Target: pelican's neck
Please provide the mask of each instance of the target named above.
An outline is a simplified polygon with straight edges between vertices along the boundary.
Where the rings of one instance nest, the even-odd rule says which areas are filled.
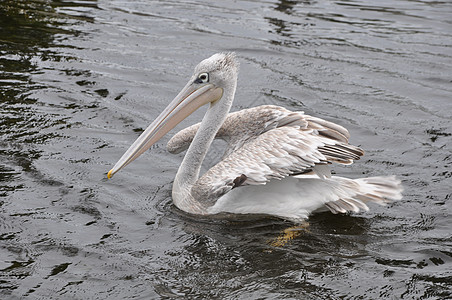
[[[228,114],[232,104],[236,88],[236,80],[224,88],[222,98],[213,103],[211,103],[193,140],[189,147],[176,175],[173,185],[172,195],[174,204],[181,210],[192,213],[201,214],[205,212],[205,208],[191,196],[191,189],[198,179],[203,161],[218,131],[221,127]]]

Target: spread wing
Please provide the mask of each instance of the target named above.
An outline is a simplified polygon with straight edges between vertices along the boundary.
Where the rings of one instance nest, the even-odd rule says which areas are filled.
[[[215,137],[224,140],[229,144],[224,154],[224,158],[248,142],[256,138],[267,131],[277,128],[284,127],[309,128],[317,130],[320,135],[348,144],[349,132],[344,127],[324,120],[306,115],[300,111],[294,112],[278,106],[270,105],[264,105],[235,112],[229,113],[225,121]],[[201,123],[197,123],[180,131],[171,138],[167,145],[168,152],[176,154],[187,149],[191,143]]]
[[[257,185],[264,184],[273,179],[281,179],[288,176],[303,173],[321,165],[325,165],[334,162],[349,164],[363,155],[363,151],[359,148],[319,134],[318,130],[310,128],[299,128],[287,126],[273,129],[266,132],[245,144],[227,156],[203,175],[192,188],[192,194],[194,198],[213,203],[220,197],[232,189],[241,185]]]
[[[228,142],[228,146],[222,160],[203,175],[194,185],[191,192],[194,198],[213,203],[220,197],[232,189],[242,185],[255,185],[264,184],[272,179],[280,179],[292,175],[301,174],[314,169],[318,173],[326,173],[323,166],[335,162],[343,164],[350,164],[365,153],[359,148],[348,144],[349,132],[343,127],[334,123],[307,115],[302,112],[293,112],[281,107],[269,105],[265,105],[234,112],[229,114],[216,136]],[[167,148],[171,153],[178,153],[188,148],[201,124],[199,123],[179,131],[168,143]]]

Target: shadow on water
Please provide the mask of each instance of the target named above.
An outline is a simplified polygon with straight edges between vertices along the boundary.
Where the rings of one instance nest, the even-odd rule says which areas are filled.
[[[298,232],[282,245],[275,245],[275,241],[289,229],[294,227],[292,223],[274,219],[238,219],[234,221],[194,218],[178,212],[178,222],[183,224],[180,230],[186,233],[186,246],[167,251],[174,274],[167,276],[162,274],[154,284],[159,294],[173,297],[184,296],[221,297],[224,290],[228,290],[231,297],[267,297],[276,296],[286,298],[313,297],[337,297],[337,291],[333,285],[326,285],[326,278],[344,278],[349,270],[353,268],[360,269],[360,260],[365,260],[372,255],[366,248],[367,232],[371,225],[370,219],[324,213],[313,216],[305,227],[294,229]],[[343,284],[336,281],[337,285]]]

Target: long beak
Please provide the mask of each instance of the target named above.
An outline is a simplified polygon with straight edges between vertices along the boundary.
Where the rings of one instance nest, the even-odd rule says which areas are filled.
[[[201,86],[195,83],[189,82],[184,88],[165,109],[137,139],[108,173],[107,177],[110,178],[121,169],[133,161],[165,135],[169,131],[200,107],[208,103],[216,101],[222,97],[223,90],[214,86],[213,84],[206,84]]]

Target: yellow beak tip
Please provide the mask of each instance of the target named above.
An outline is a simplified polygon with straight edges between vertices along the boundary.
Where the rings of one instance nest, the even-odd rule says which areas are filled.
[[[109,171],[107,175],[107,178],[110,179],[112,179],[110,178],[114,175],[112,173],[113,169]]]

